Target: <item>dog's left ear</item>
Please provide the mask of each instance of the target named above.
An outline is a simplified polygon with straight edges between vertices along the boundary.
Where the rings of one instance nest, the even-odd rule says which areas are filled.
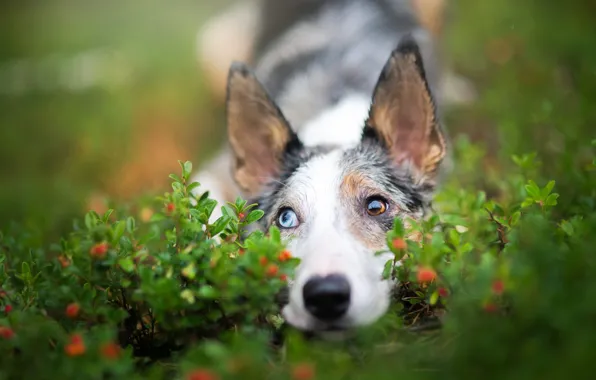
[[[439,166],[446,154],[446,146],[445,139],[438,121],[434,101],[427,82],[420,52],[417,43],[410,37],[405,37],[394,51],[384,68],[375,88],[371,108],[364,132],[364,137],[374,137],[382,143],[396,163],[408,163],[412,165],[419,176],[425,179],[433,179]]]
[[[299,140],[292,130],[279,109],[255,76],[246,65],[235,61],[231,67],[229,72],[227,94],[227,116],[228,136],[234,157],[234,178],[239,187],[245,192],[246,196],[256,196],[268,182],[277,178],[280,173],[282,157],[288,145],[293,142],[299,145]]]

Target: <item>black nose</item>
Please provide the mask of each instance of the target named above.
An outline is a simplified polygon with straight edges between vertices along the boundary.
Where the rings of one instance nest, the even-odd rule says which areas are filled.
[[[349,307],[350,301],[350,285],[345,277],[337,274],[332,274],[324,277],[318,276],[313,277],[307,281],[303,288],[303,296],[305,307],[311,314],[319,319],[328,321],[338,319],[346,313]]]

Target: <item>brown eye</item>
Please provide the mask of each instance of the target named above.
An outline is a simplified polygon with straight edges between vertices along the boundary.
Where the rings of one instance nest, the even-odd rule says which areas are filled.
[[[386,211],[388,207],[387,202],[383,199],[379,197],[372,197],[367,200],[367,213],[371,216],[378,216],[386,212]]]

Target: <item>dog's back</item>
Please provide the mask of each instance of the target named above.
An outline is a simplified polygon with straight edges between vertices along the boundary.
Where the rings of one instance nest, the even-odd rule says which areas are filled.
[[[411,8],[411,0],[264,0],[261,7],[261,17],[262,23],[256,45],[255,73],[278,104],[291,125],[298,131],[306,124],[332,108],[344,99],[357,95],[362,95],[369,99],[384,64],[399,40],[406,34],[412,34],[419,45],[425,62],[427,78],[432,89],[436,84],[435,60],[430,33],[419,26],[417,19]]]

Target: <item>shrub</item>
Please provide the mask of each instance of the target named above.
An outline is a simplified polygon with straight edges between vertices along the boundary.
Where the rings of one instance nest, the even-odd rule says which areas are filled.
[[[277,229],[249,232],[251,225],[264,214],[241,198],[223,208],[223,216],[212,223],[207,222],[217,204],[206,193],[196,198],[191,191],[200,184],[188,182],[193,165],[181,162],[182,176],[172,175],[172,191],[151,201],[111,210],[102,215],[89,212],[82,223],[75,223],[71,234],[46,250],[38,246],[33,235],[14,226],[0,238],[0,378],[75,378],[79,379],[118,378],[254,379],[425,378],[557,378],[579,374],[593,362],[596,332],[592,318],[596,315],[596,280],[592,274],[596,259],[594,252],[596,217],[594,207],[574,208],[574,213],[557,209],[556,182],[527,177],[536,173],[537,155],[514,156],[515,169],[505,178],[482,178],[487,189],[497,189],[491,198],[475,189],[480,169],[472,158],[483,152],[463,139],[458,144],[458,161],[464,163],[436,198],[436,212],[424,222],[411,222],[411,230],[406,230],[399,218],[387,235],[387,246],[396,256],[386,264],[383,275],[397,277],[400,281],[391,310],[377,324],[352,331],[341,341],[313,340],[284,326],[278,310],[285,284],[298,262],[284,247]],[[596,185],[592,172],[596,162],[582,170],[582,179]],[[423,236],[422,245],[406,238],[413,233]],[[402,266],[393,265],[403,257]]]

